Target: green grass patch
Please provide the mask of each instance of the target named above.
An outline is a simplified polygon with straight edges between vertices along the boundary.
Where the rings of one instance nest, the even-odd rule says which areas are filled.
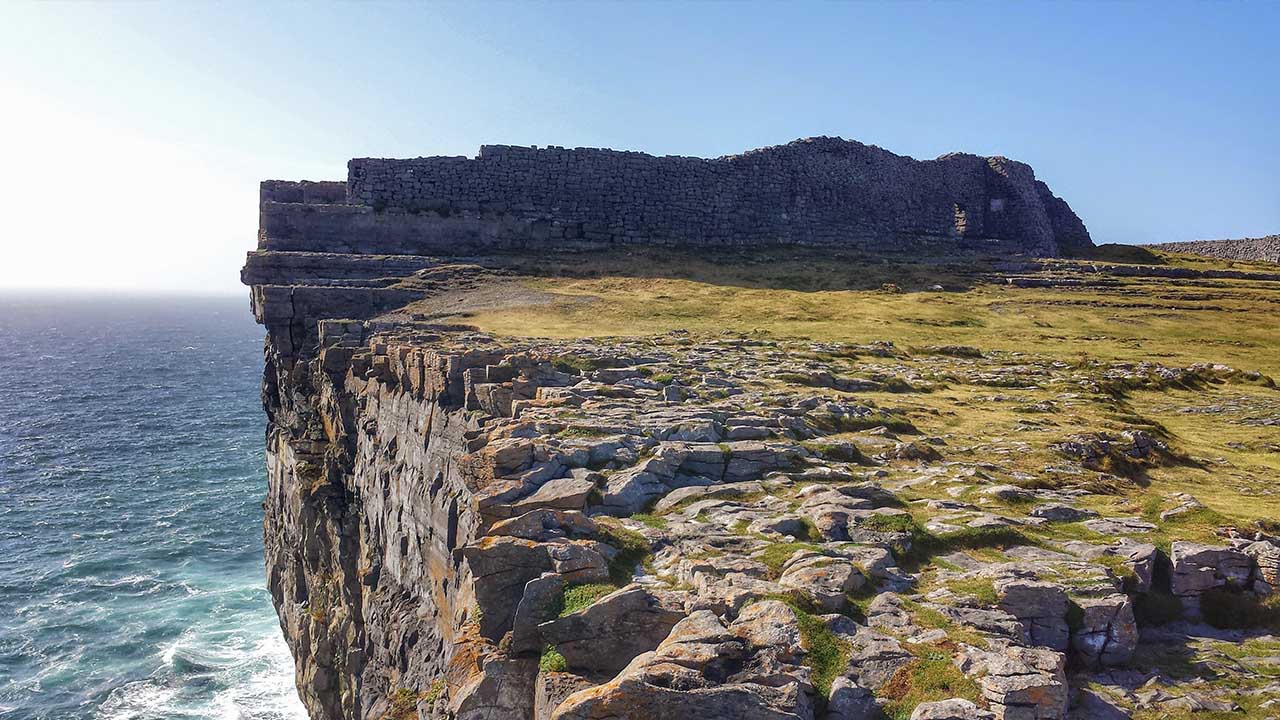
[[[640,533],[623,527],[615,518],[597,518],[598,538],[619,550],[609,565],[610,580],[620,586],[628,584],[634,578],[636,566],[646,566],[651,556],[650,542]]]
[[[428,691],[424,693],[422,699],[429,704],[434,704],[443,694],[446,688],[446,681],[442,678],[438,678],[432,682]]]
[[[414,691],[407,688],[399,688],[389,697],[390,703],[387,713],[383,716],[383,720],[414,720],[417,716],[417,704],[420,696]]]
[[[821,534],[815,523],[809,517],[801,517],[800,521],[803,527],[803,533],[799,539],[812,542],[821,542],[822,538]]]
[[[878,695],[887,701],[883,708],[885,715],[894,720],[908,720],[916,707],[922,703],[954,698],[961,698],[976,702],[980,701],[980,691],[975,681],[959,671],[952,662],[952,653],[944,648],[925,648],[918,657],[897,671],[878,691]]]
[[[630,516],[630,518],[648,527],[661,530],[668,528],[668,521],[663,517],[648,513],[637,513]]]
[[[599,583],[587,583],[589,584],[572,585],[565,588],[560,601],[558,610],[556,614],[561,617],[586,609],[602,598],[618,589],[615,585]]]
[[[925,564],[934,556],[962,550],[974,551],[993,550],[1003,550],[1011,547],[1025,545],[1040,545],[1038,541],[1013,528],[1000,527],[967,528],[946,533],[936,534],[929,533],[921,529],[910,538],[910,547],[899,552],[899,565],[907,569],[916,569]]]
[[[846,667],[853,652],[848,643],[835,635],[815,612],[808,600],[798,595],[784,594],[769,597],[787,604],[795,614],[802,644],[806,652],[804,664],[811,669],[810,680],[816,691],[820,713],[824,709],[834,681]]]
[[[816,544],[804,542],[794,542],[792,543],[775,543],[766,547],[761,551],[751,556],[768,567],[773,578],[777,577],[781,574],[783,565],[799,550],[810,550],[816,552],[822,552],[822,547]]]
[[[606,436],[612,433],[608,431],[596,428],[580,427],[569,427],[557,433],[557,436],[567,438],[593,438]]]
[[[811,412],[806,416],[807,420],[815,426],[830,433],[853,432],[872,429],[882,426],[893,432],[903,434],[920,434],[914,423],[898,413],[878,412],[860,416],[854,415],[840,415],[824,412]]]
[[[539,669],[544,672],[563,672],[567,670],[567,663],[563,655],[552,647],[547,646],[544,650],[539,660]]]
[[[911,533],[916,536],[925,532],[910,515],[896,514],[875,514],[862,519],[857,522],[857,527],[871,531],[889,533]]]
[[[994,606],[998,600],[993,581],[989,578],[975,577],[953,580],[947,583],[947,587],[956,594],[973,598],[983,605]]]

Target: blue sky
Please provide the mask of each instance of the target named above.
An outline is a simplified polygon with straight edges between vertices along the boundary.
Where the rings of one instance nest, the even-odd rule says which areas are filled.
[[[10,261],[0,264],[0,287],[63,286],[239,292],[236,271],[255,240],[258,179],[342,179],[350,156],[473,155],[482,143],[611,147],[663,154],[720,155],[812,135],[841,135],[922,159],[957,150],[1023,159],[1082,216],[1097,242],[1148,242],[1280,233],[1280,3],[870,3],[834,4],[662,3],[449,4],[155,3],[7,3],[0,5],[0,149],[9,165],[0,182],[8,222],[0,237]]]

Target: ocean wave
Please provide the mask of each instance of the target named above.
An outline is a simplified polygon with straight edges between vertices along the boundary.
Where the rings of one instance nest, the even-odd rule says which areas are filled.
[[[264,587],[261,551],[262,419],[255,402],[261,369],[261,334],[237,303],[183,304],[179,313],[163,301],[130,305],[127,313],[108,303],[34,304],[0,329],[0,389],[15,399],[0,408],[0,486],[4,574],[0,586],[0,715],[6,720],[100,717],[109,720],[195,719],[286,720],[305,717],[293,686],[293,666]],[[35,367],[44,381],[30,382]]]

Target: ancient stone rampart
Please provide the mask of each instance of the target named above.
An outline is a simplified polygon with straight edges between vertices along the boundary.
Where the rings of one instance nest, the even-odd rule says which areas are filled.
[[[1251,262],[1263,262],[1280,263],[1280,234],[1256,238],[1251,238],[1173,242],[1144,246],[1168,252],[1186,253],[1224,259]]]
[[[477,158],[353,159],[341,200],[334,183],[263,183],[260,249],[403,254],[437,254],[509,249],[565,249],[619,245],[667,245],[701,247],[826,246],[871,252],[918,252],[935,254],[966,250],[1051,256],[1067,254],[1092,244],[1085,227],[1064,201],[1054,196],[1027,165],[1000,157],[953,154],[922,162],[857,142],[821,137],[719,158],[665,157],[611,150],[483,146]]]

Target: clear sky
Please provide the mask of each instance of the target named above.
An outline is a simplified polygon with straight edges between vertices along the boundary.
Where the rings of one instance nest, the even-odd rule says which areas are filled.
[[[365,3],[27,3],[0,2],[0,208],[0,288],[45,286],[239,292],[237,271],[256,238],[256,190],[259,179],[344,179],[346,159],[356,156],[474,155],[481,143],[610,147],[655,153],[716,156],[813,135],[841,135],[922,159],[957,150],[1022,159],[1079,213],[1098,242],[1149,242],[1280,233],[1280,3],[1041,3],[904,2],[891,4],[599,3],[429,5]]]

